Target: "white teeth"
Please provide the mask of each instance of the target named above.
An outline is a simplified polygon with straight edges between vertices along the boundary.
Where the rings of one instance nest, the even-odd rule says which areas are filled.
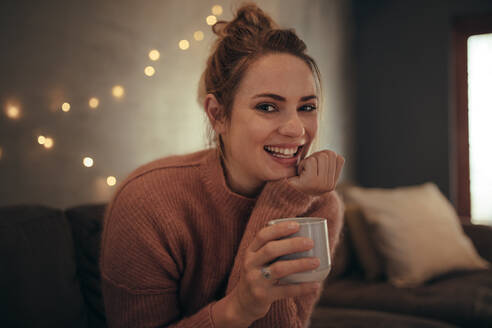
[[[298,151],[299,147],[293,148],[284,148],[269,146],[265,146],[264,148],[270,152],[271,152],[273,156],[283,158],[291,158]]]

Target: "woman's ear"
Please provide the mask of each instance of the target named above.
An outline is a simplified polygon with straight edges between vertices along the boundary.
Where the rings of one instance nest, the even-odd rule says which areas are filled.
[[[217,101],[215,95],[211,94],[207,94],[204,101],[204,108],[212,127],[217,134],[224,134],[226,127],[226,119],[224,107]]]

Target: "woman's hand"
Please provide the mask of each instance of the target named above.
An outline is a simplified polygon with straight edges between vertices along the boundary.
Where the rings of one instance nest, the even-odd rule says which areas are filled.
[[[246,251],[240,277],[238,284],[228,297],[230,313],[234,313],[236,322],[241,322],[243,326],[247,326],[266,315],[273,301],[284,298],[300,296],[316,292],[320,287],[320,283],[308,283],[285,285],[278,285],[278,280],[291,274],[316,269],[320,263],[318,258],[306,258],[270,263],[279,257],[287,254],[306,251],[313,247],[313,242],[310,238],[296,237],[279,240],[278,239],[293,234],[299,230],[299,225],[294,222],[284,222],[266,227],[260,230],[251,244]],[[271,275],[268,279],[262,273],[263,267],[267,268]]]
[[[302,160],[298,166],[297,171],[298,175],[290,178],[288,180],[295,188],[310,195],[317,196],[327,192],[333,191],[335,188],[342,170],[345,161],[343,157],[330,150],[325,150],[317,152]]]

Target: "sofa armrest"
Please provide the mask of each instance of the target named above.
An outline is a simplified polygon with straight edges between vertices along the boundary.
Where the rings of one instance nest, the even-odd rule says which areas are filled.
[[[475,224],[471,224],[465,223],[463,226],[464,231],[467,235],[472,241],[479,255],[488,261],[492,263],[492,227],[490,226]]]

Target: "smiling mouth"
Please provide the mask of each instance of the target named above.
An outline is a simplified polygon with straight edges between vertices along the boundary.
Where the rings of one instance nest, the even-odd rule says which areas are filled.
[[[264,150],[271,155],[278,158],[285,159],[295,158],[301,151],[303,147],[303,145],[299,146],[290,148],[286,148],[271,146],[264,146]]]

